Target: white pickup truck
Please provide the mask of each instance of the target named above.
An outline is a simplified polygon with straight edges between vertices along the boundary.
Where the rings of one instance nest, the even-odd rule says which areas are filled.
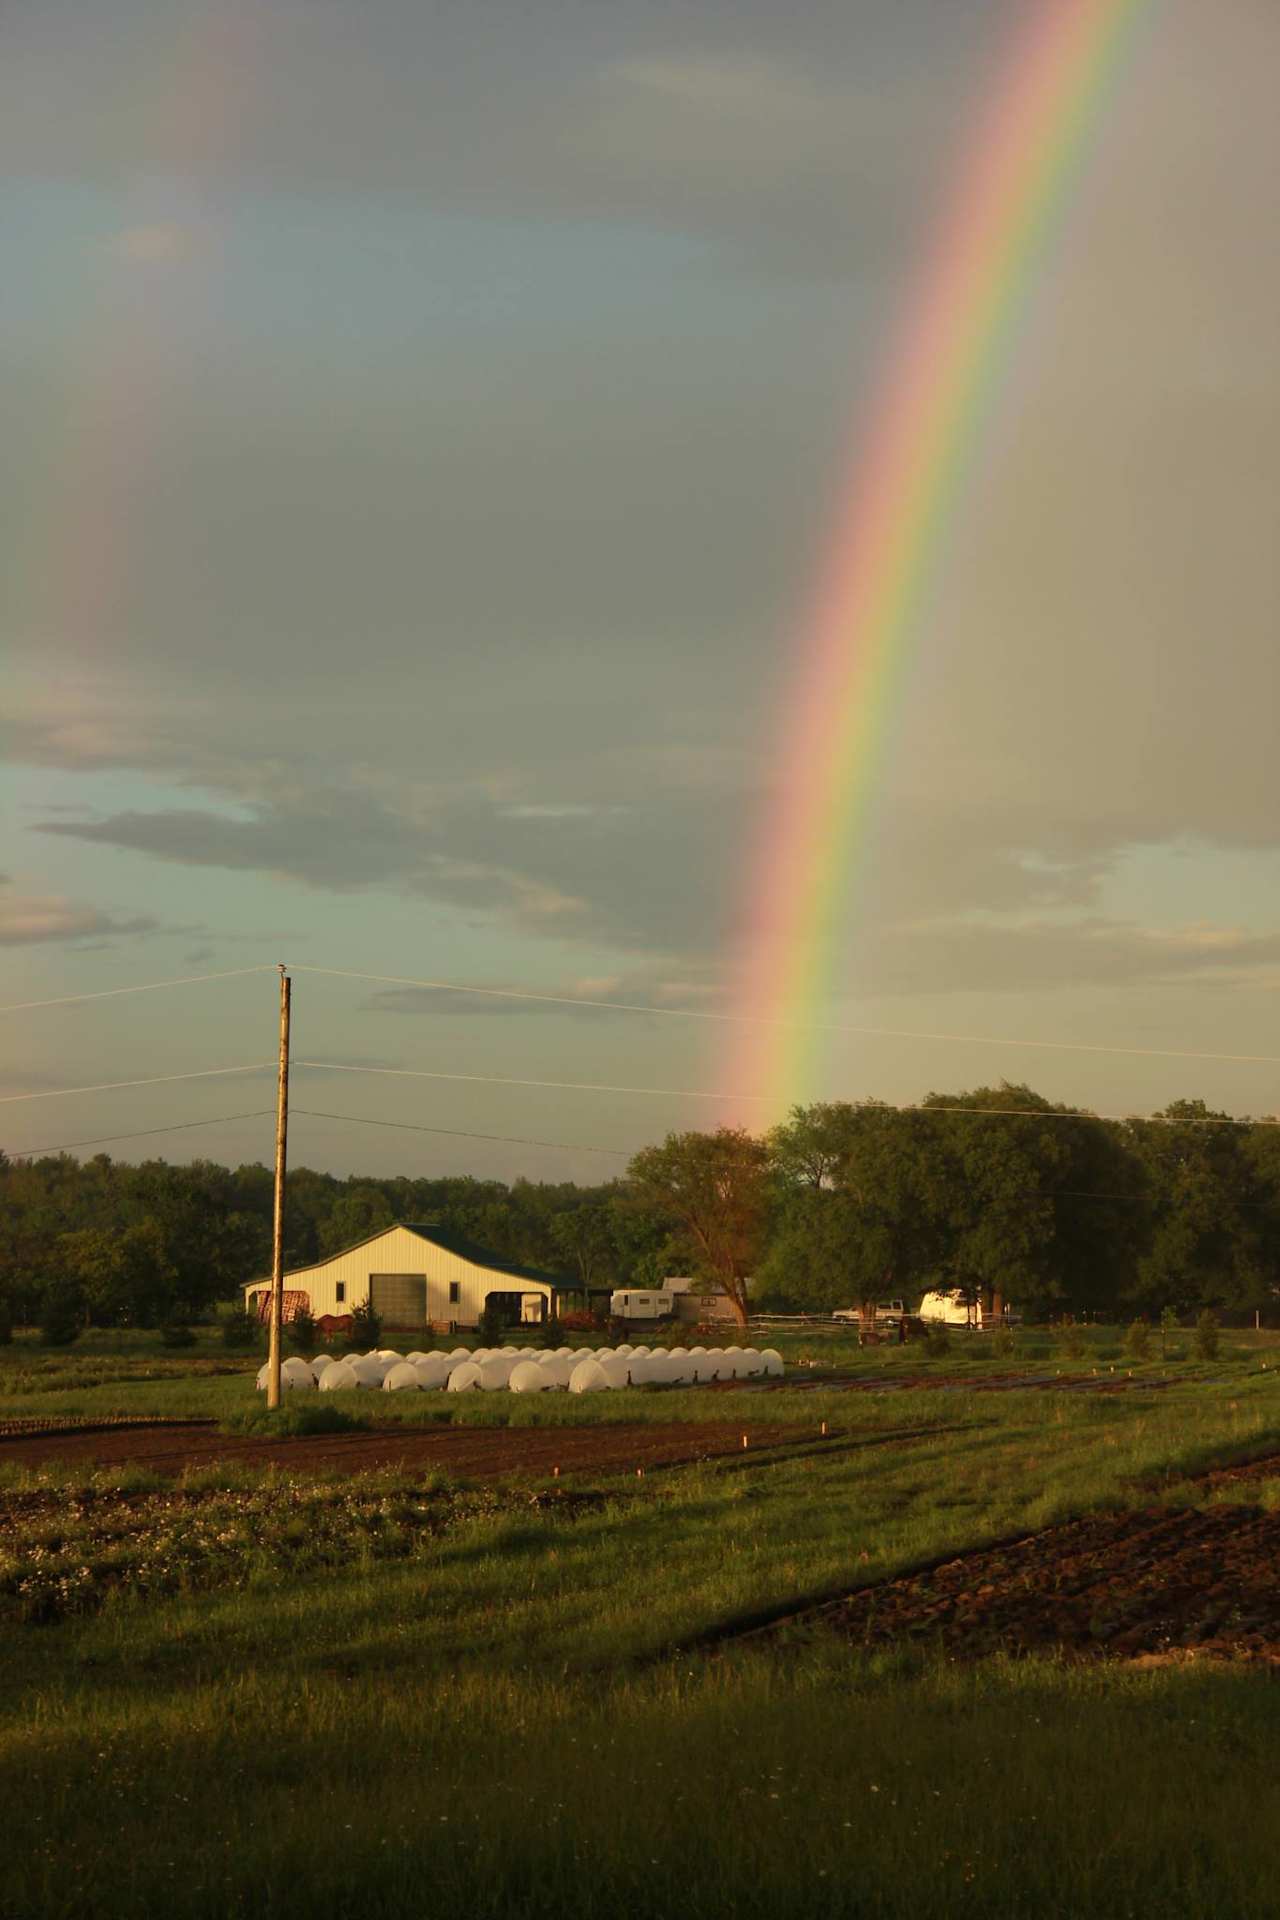
[[[875,1310],[875,1320],[880,1323],[894,1323],[902,1319],[908,1312],[903,1300],[895,1299],[877,1303]],[[861,1310],[857,1307],[834,1311],[832,1316],[834,1320],[849,1323],[860,1323],[863,1317]]]

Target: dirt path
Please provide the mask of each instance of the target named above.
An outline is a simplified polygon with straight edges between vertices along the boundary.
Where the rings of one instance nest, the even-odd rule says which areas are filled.
[[[168,1473],[220,1461],[317,1473],[355,1473],[391,1468],[440,1468],[463,1477],[488,1478],[514,1473],[549,1476],[557,1466],[564,1473],[628,1473],[742,1453],[743,1423],[733,1422],[610,1425],[542,1428],[490,1428],[474,1426],[389,1427],[371,1431],[274,1440],[223,1434],[209,1423],[179,1422],[85,1432],[28,1434],[0,1438],[0,1464],[34,1467],[53,1464],[130,1465]],[[791,1426],[750,1425],[748,1451],[813,1440],[809,1431]]]
[[[1041,1531],[1015,1543],[959,1556],[940,1566],[868,1587],[769,1629],[773,1632],[825,1627],[872,1646],[909,1643],[941,1647],[955,1658],[1054,1648],[1085,1656],[1108,1655],[1157,1660],[1195,1652],[1280,1663],[1280,1513],[1233,1505],[1198,1509],[1155,1509],[1092,1516]],[[1226,1479],[1262,1476],[1266,1462],[1212,1476]]]

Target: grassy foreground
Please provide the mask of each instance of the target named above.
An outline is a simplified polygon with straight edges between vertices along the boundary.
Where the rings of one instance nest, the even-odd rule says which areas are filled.
[[[0,1914],[43,1916],[401,1915],[465,1910],[493,1916],[953,1916],[1266,1916],[1275,1911],[1273,1834],[1280,1809],[1280,1716],[1274,1682],[1252,1668],[1073,1666],[1049,1658],[956,1665],[931,1654],[872,1656],[833,1635],[780,1643],[697,1644],[708,1627],[1097,1507],[1218,1498],[1186,1474],[1280,1444],[1280,1391],[1254,1358],[1149,1395],[783,1393],[807,1423],[829,1402],[856,1447],[773,1464],[729,1461],[639,1481],[600,1482],[598,1498],[558,1508],[528,1484],[482,1493],[427,1476],[326,1482],[214,1469],[179,1485],[137,1475],[9,1475],[0,1495],[0,1781],[8,1842],[0,1854]],[[669,1416],[700,1395],[599,1395],[602,1400]],[[31,1582],[67,1592],[65,1606],[26,1607]],[[1276,1503],[1280,1480],[1250,1484],[1248,1498]]]

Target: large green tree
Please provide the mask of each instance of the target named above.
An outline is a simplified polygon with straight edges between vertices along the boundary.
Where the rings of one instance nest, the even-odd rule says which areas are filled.
[[[1152,1227],[1149,1244],[1137,1263],[1131,1294],[1132,1303],[1150,1312],[1170,1305],[1181,1313],[1197,1308],[1249,1309],[1274,1303],[1275,1250],[1270,1238],[1273,1202],[1263,1141],[1250,1142],[1250,1130],[1197,1099],[1173,1102],[1150,1121],[1133,1121],[1128,1129],[1132,1148],[1144,1169],[1150,1193]]]
[[[1142,1181],[1125,1154],[1123,1142],[1100,1120],[1051,1103],[1025,1085],[1005,1083],[954,1094],[930,1094],[924,1104],[932,1122],[944,1174],[939,1195],[939,1275],[995,1318],[1010,1304],[1030,1317],[1100,1305],[1113,1298],[1140,1245],[1144,1222]]]
[[[711,1133],[690,1132],[669,1135],[662,1144],[641,1150],[628,1165],[628,1182],[636,1203],[671,1228],[696,1277],[725,1294],[741,1327],[748,1319],[748,1282],[763,1254],[768,1211],[768,1151],[764,1143],[741,1129],[721,1128]]]
[[[874,1103],[826,1103],[794,1109],[788,1121],[771,1134],[769,1143],[776,1193],[775,1225],[762,1276],[767,1287],[796,1304],[821,1309],[857,1304],[865,1317],[873,1318],[878,1299],[913,1292],[938,1256],[938,1201],[943,1182],[936,1141],[925,1117]]]

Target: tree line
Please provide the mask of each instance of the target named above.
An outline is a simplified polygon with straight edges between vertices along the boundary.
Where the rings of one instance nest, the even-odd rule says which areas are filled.
[[[623,1178],[596,1186],[451,1178],[337,1177],[302,1167],[289,1173],[285,1227],[287,1266],[304,1266],[399,1221],[434,1222],[514,1262],[561,1273],[583,1288],[652,1287],[670,1272],[692,1273],[726,1293],[735,1306],[820,1311],[952,1287],[992,1309],[1014,1304],[1029,1318],[1271,1308],[1280,1304],[1280,1127],[1242,1125],[1194,1100],[1178,1101],[1158,1115],[1117,1125],[1056,1106],[1022,1084],[930,1096],[911,1112],[873,1102],[807,1105],[763,1138],[735,1129],[675,1134],[635,1155]],[[108,1157],[0,1158],[0,1320],[35,1322],[52,1289],[90,1324],[139,1325],[199,1321],[269,1268],[272,1174],[262,1165],[119,1163]]]

